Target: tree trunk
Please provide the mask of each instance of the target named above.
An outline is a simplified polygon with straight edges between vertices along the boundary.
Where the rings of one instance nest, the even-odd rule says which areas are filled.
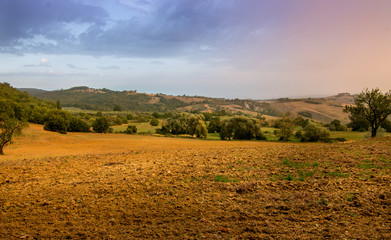
[[[0,146],[0,155],[4,155],[3,148],[5,146]]]
[[[371,131],[371,136],[372,138],[376,137],[377,129],[378,128],[372,128]]]

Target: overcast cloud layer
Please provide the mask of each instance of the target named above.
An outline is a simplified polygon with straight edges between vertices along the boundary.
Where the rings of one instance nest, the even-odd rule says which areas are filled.
[[[0,5],[0,81],[6,81],[17,87],[31,87],[47,89],[57,89],[83,85],[120,90],[136,89],[140,92],[199,95],[234,98],[267,98],[288,96],[321,95],[343,92],[357,92],[366,87],[379,87],[385,91],[391,89],[391,1],[341,0],[318,1],[308,0],[199,0],[60,0],[1,0]]]

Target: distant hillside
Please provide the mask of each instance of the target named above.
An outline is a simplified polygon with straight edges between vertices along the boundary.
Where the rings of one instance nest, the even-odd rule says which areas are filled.
[[[26,117],[30,120],[33,114],[33,113],[37,113],[39,109],[54,109],[55,107],[54,102],[42,100],[32,96],[11,86],[7,83],[0,83],[0,103],[13,106],[15,109],[15,115],[19,115],[19,117]]]
[[[135,91],[114,91],[107,89],[95,89],[83,86],[64,90],[47,91],[36,89],[22,89],[31,95],[39,98],[54,101],[59,100],[63,107],[73,107],[87,110],[106,111],[113,110],[114,106],[118,106],[124,111],[164,112],[169,111],[188,111],[211,112],[224,110],[235,113],[241,113],[255,116],[261,114],[270,119],[284,112],[289,112],[313,119],[317,121],[328,122],[338,119],[345,123],[348,122],[348,115],[342,111],[345,104],[351,104],[354,97],[347,93],[325,98],[290,99],[286,98],[268,101],[235,99],[213,98],[197,96],[173,96],[162,94],[153,94],[139,93]]]
[[[335,119],[337,119],[344,123],[348,123],[349,121],[348,114],[343,112],[344,106],[348,104],[353,104],[354,97],[348,93],[342,93],[334,96],[323,98],[292,99],[280,99],[273,101],[268,101],[271,107],[281,112],[289,112],[313,119],[318,121],[325,122],[329,122]]]
[[[196,96],[173,96],[161,94],[153,94],[139,93],[135,91],[114,91],[107,89],[94,89],[82,86],[65,90],[47,91],[36,89],[22,89],[31,95],[39,98],[54,101],[59,100],[63,107],[73,107],[88,110],[98,110],[103,111],[112,110],[116,106],[125,111],[146,111],[151,112],[155,111],[159,112],[172,111],[192,111],[209,112],[221,110],[225,110],[233,112],[243,111],[255,115],[258,113],[263,113],[271,115],[275,115],[279,114],[275,110],[271,109],[268,103],[263,103],[250,100],[243,100],[237,99],[233,100],[220,98],[212,98]]]

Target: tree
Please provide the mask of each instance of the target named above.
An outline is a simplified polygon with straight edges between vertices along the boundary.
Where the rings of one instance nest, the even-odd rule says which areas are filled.
[[[331,121],[329,125],[329,127],[328,125],[330,131],[347,131],[347,129],[345,125],[341,124],[341,121],[336,119],[332,121]]]
[[[243,116],[236,116],[236,117],[224,120],[222,123],[222,125],[220,133],[220,137],[222,140],[239,139],[252,140],[250,139],[264,140],[265,138],[261,131],[260,124],[254,119]]]
[[[125,131],[126,134],[133,134],[137,133],[137,127],[133,125],[128,125],[127,129]]]
[[[222,125],[221,121],[219,117],[215,117],[217,118],[212,118],[212,119],[209,124],[208,127],[208,132],[213,133],[220,133],[220,132]]]
[[[108,118],[102,117],[98,117],[94,122],[92,126],[94,131],[98,133],[106,133],[108,131],[109,127],[109,123],[107,119]]]
[[[302,135],[302,141],[314,142],[321,141],[325,141],[329,138],[330,134],[330,133],[328,130],[313,123],[309,123],[304,129],[303,128],[304,132]]]
[[[89,132],[90,130],[90,128],[88,124],[81,119],[73,116],[70,120],[70,123],[68,129],[69,132]]]
[[[153,117],[150,122],[150,125],[153,126],[158,126],[159,124],[159,120],[155,117]]]
[[[4,153],[3,148],[8,145],[13,143],[13,141],[14,137],[19,135],[22,133],[22,129],[26,127],[27,125],[26,121],[21,121],[15,118],[3,117],[1,117],[0,122],[0,155],[4,155]]]
[[[355,106],[346,106],[344,110],[346,112],[353,114],[361,115],[369,124],[371,128],[371,137],[376,137],[376,134],[382,122],[386,120],[391,113],[391,91],[384,94],[377,88],[370,90],[366,89],[356,96],[354,98],[354,102]]]
[[[289,113],[285,114],[284,114],[281,119],[276,122],[275,127],[277,125],[279,129],[276,133],[276,136],[279,137],[279,140],[284,141],[288,141],[290,137],[292,137],[294,132],[295,126],[294,121],[291,117],[291,114]]]
[[[8,145],[13,143],[14,137],[21,134],[23,128],[27,126],[27,124],[25,120],[25,116],[22,114],[21,107],[18,103],[11,101],[4,100],[0,100],[0,155],[4,155],[3,148]]]

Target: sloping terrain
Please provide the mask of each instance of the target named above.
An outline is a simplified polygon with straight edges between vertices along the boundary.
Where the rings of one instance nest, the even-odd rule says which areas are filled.
[[[348,114],[343,112],[343,107],[347,104],[353,104],[353,96],[347,93],[340,94],[326,98],[290,99],[267,101],[232,99],[183,96],[172,96],[161,94],[152,94],[138,93],[135,91],[114,91],[106,89],[94,89],[86,87],[77,87],[66,90],[46,91],[31,89],[23,89],[28,93],[39,98],[55,101],[60,100],[63,107],[73,107],[91,110],[112,110],[116,106],[123,110],[132,111],[147,111],[151,112],[156,111],[160,112],[171,111],[190,111],[211,112],[221,110],[235,113],[240,112],[250,115],[256,116],[261,113],[268,118],[277,116],[282,113],[289,112],[298,115],[304,113],[309,114],[313,120],[324,122],[329,122],[335,119],[338,119],[345,123],[349,122]]]
[[[6,155],[0,158],[0,239],[152,239],[156,238],[169,239],[391,239],[391,139],[387,138],[335,144],[303,144],[233,141],[207,141],[187,139],[162,138],[107,134],[76,134],[61,135],[44,132],[35,124],[23,138],[19,138],[14,146],[6,148]]]

